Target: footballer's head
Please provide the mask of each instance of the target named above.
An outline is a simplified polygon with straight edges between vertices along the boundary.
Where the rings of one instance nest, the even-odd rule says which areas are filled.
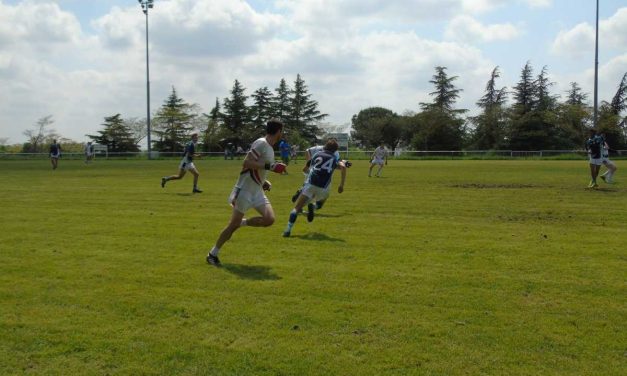
[[[592,136],[596,135],[597,132],[596,131],[594,128],[591,128],[589,131],[589,135]]]
[[[338,148],[338,144],[336,139],[332,138],[328,139],[323,149],[332,153],[336,152]]]
[[[191,135],[191,139],[195,142],[198,141],[198,133],[192,133]]]
[[[283,129],[283,124],[280,120],[276,119],[272,119],[267,122],[266,127],[266,133],[270,135],[275,135],[282,131]]]

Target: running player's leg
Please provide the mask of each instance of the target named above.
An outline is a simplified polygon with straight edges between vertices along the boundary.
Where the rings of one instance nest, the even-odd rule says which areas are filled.
[[[191,168],[190,167],[190,171],[193,175],[194,176],[193,181],[193,193],[202,193],[202,189],[201,191],[197,186],[198,181],[199,177],[199,173],[195,166]]]

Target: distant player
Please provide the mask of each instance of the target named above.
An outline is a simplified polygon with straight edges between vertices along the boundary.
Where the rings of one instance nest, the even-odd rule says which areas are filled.
[[[184,154],[179,166],[179,170],[177,175],[173,175],[161,178],[161,187],[164,188],[167,182],[171,180],[178,180],[185,176],[186,171],[190,171],[194,175],[193,188],[192,193],[202,193],[202,190],[199,189],[197,185],[199,177],[199,173],[197,169],[193,162],[194,157],[199,157],[200,155],[195,153],[196,147],[198,140],[198,134],[194,132],[191,136],[191,141],[186,144]]]
[[[336,139],[329,139],[322,150],[312,156],[310,170],[304,187],[297,200],[293,209],[290,214],[287,226],[283,233],[283,237],[289,237],[298,215],[302,210],[306,203],[308,207],[307,218],[309,222],[313,221],[315,214],[314,202],[319,201],[323,201],[328,198],[330,186],[334,170],[339,167],[341,171],[341,181],[338,189],[338,193],[342,193],[344,189],[344,185],[346,177],[346,168],[343,161],[340,161],[336,153],[338,146]]]
[[[266,125],[266,136],[256,140],[251,146],[250,150],[243,162],[242,169],[237,182],[229,197],[229,202],[232,207],[232,214],[228,224],[221,233],[215,244],[205,259],[211,265],[220,266],[219,253],[221,248],[231,237],[234,232],[242,226],[263,227],[271,226],[275,220],[275,215],[272,207],[264,192],[272,187],[266,177],[268,170],[281,174],[285,171],[287,165],[275,161],[273,145],[282,137],[283,123],[277,120],[269,120]],[[249,219],[244,218],[245,213],[253,207],[260,215]]]
[[[599,173],[600,167],[602,164],[602,146],[605,140],[599,135],[598,135],[594,129],[589,129],[589,137],[586,141],[585,146],[589,156],[589,164],[590,168],[591,180],[588,187],[590,188],[594,188],[598,187],[596,180]]]
[[[53,170],[57,169],[58,165],[58,161],[61,155],[61,148],[60,144],[58,144],[56,140],[53,140],[53,142],[50,146],[49,153],[50,158],[52,167]]]
[[[381,171],[384,165],[387,165],[387,158],[388,152],[385,147],[383,142],[381,142],[379,147],[375,149],[371,157],[371,161],[369,169],[369,173],[368,176],[371,177],[372,170],[375,165],[379,166],[375,177],[380,177]]]
[[[90,141],[85,144],[84,149],[85,160],[85,164],[89,164],[93,160],[94,152],[92,142]]]
[[[282,161],[285,165],[289,165],[289,163],[291,155],[291,147],[289,143],[288,143],[286,139],[282,139],[279,143],[279,149]],[[287,171],[284,173],[287,174]]]
[[[603,137],[604,141],[602,145],[601,153],[602,157],[602,164],[608,169],[600,176],[606,183],[611,184],[613,183],[613,178],[614,174],[617,169],[616,165],[609,159],[609,153],[611,149],[609,145],[605,139],[605,134],[601,134],[601,137]]]

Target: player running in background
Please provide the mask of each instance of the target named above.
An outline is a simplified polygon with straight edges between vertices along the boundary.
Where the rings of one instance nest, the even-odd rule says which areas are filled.
[[[289,165],[290,158],[291,154],[291,147],[290,145],[284,137],[279,143],[279,149],[282,161],[285,165]],[[287,171],[285,171],[285,174],[287,174]]]
[[[271,183],[265,179],[268,170],[281,174],[286,170],[286,164],[275,162],[273,145],[282,137],[283,123],[277,120],[269,120],[266,126],[266,135],[253,143],[245,159],[237,182],[229,197],[229,201],[232,207],[232,214],[229,222],[219,236],[215,244],[205,259],[211,265],[220,266],[219,253],[221,248],[231,237],[234,232],[242,226],[263,227],[271,226],[275,220],[275,215],[272,207],[264,192],[271,189]],[[262,216],[245,219],[244,215],[252,207]]]
[[[49,154],[53,170],[57,169],[58,165],[58,159],[60,158],[61,154],[61,148],[60,144],[58,144],[56,140],[53,140],[53,143],[50,145]]]
[[[600,167],[602,163],[602,151],[601,151],[604,141],[602,137],[596,133],[596,130],[590,128],[589,133],[589,137],[586,141],[585,146],[589,156],[589,164],[590,168],[591,180],[588,187],[590,188],[594,188],[598,187],[596,180],[599,173]]]
[[[346,168],[343,161],[340,161],[336,153],[338,145],[336,140],[330,139],[325,145],[323,150],[313,155],[310,161],[311,165],[305,185],[297,200],[293,209],[290,214],[288,224],[283,233],[283,237],[289,237],[298,215],[302,210],[306,203],[308,207],[307,219],[310,223],[314,218],[315,208],[313,202],[318,201],[323,201],[328,198],[330,186],[334,170],[339,167],[341,171],[341,181],[338,189],[338,193],[342,193],[344,189],[344,185],[346,177]]]
[[[613,183],[613,178],[614,174],[617,169],[616,165],[609,159],[609,153],[611,149],[609,145],[605,139],[605,135],[603,132],[600,137],[603,137],[603,142],[601,151],[602,159],[602,164],[608,169],[604,173],[600,175],[600,178],[604,180],[606,183],[611,184]]]
[[[171,180],[178,180],[185,176],[186,171],[190,171],[194,175],[193,188],[192,193],[202,193],[202,190],[199,189],[197,185],[199,177],[199,173],[195,166],[193,162],[193,157],[199,157],[200,155],[195,153],[196,145],[198,141],[198,134],[194,132],[191,136],[191,141],[186,144],[185,149],[184,155],[180,163],[179,168],[178,174],[165,177],[161,178],[161,187],[164,188],[167,182]]]
[[[381,171],[384,165],[387,165],[387,158],[388,152],[385,147],[383,142],[381,142],[379,147],[376,148],[373,153],[371,159],[371,163],[369,168],[369,172],[368,176],[371,177],[372,170],[375,165],[379,166],[375,177],[380,177]]]

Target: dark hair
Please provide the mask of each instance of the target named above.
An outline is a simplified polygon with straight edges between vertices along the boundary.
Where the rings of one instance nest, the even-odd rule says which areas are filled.
[[[279,131],[283,129],[283,124],[280,120],[276,119],[272,119],[267,122],[266,127],[266,132],[267,134],[274,135]]]
[[[589,133],[593,135],[597,133],[597,131],[595,129],[591,128],[590,130],[589,128]]]
[[[337,139],[332,138],[328,139],[323,149],[333,153],[337,151],[339,146],[336,140]]]

